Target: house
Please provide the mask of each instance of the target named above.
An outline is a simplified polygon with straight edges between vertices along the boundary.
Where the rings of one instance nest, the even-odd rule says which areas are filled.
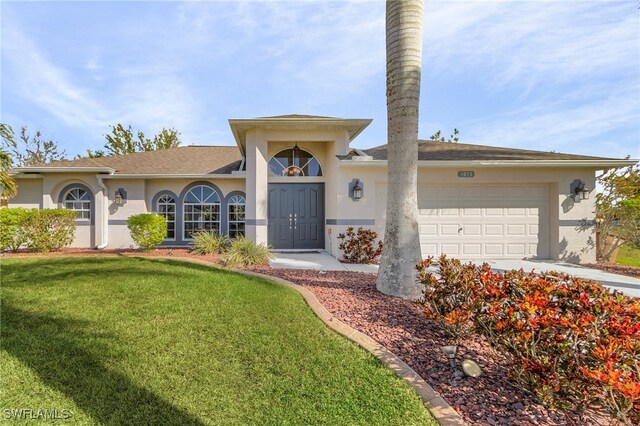
[[[118,156],[61,161],[42,166],[16,168],[12,172],[19,186],[19,193],[9,205],[31,208],[64,207],[78,212],[74,247],[127,248],[133,245],[126,225],[129,216],[143,212],[156,212],[168,218],[167,246],[189,245],[193,231],[209,228],[233,237],[242,234],[280,250],[325,250],[339,257],[337,236],[349,226],[371,228],[384,236],[386,203],[387,145],[363,150],[350,148],[350,144],[372,120],[293,115],[271,117],[228,120],[237,146],[190,146]],[[632,165],[635,161],[466,144],[419,141],[419,230],[423,256],[445,254],[461,258],[525,258],[558,259],[573,262],[594,262],[594,194],[596,171]]]

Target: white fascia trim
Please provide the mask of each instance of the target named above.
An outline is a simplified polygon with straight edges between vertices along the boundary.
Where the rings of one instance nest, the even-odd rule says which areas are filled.
[[[9,174],[12,175],[22,173],[62,173],[66,172],[97,173],[114,173],[116,170],[109,167],[57,167],[53,166],[51,167],[18,167],[10,170]]]
[[[183,178],[186,179],[231,179],[246,178],[246,172],[233,171],[232,174],[204,174],[206,175],[198,174],[117,174],[105,175],[104,178],[109,179],[128,179],[132,178],[151,179]]]
[[[418,161],[418,167],[516,167],[520,166],[537,167],[553,167],[557,166],[574,167],[593,167],[616,168],[631,166],[639,162],[636,160],[508,160],[486,161],[448,161],[444,160],[440,161],[431,160],[425,161]],[[371,166],[387,166],[387,160],[339,160],[340,166],[351,166],[355,165],[362,166],[366,165]]]

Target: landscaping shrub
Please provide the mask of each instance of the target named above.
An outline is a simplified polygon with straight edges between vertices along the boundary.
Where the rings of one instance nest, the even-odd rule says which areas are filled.
[[[0,208],[0,250],[10,249],[11,251],[16,252],[21,246],[27,242],[28,238],[28,221],[32,211],[19,207],[17,208]]]
[[[128,220],[128,227],[132,238],[136,244],[145,250],[150,250],[161,244],[165,239],[167,231],[167,223],[165,217],[163,216],[151,213],[144,213],[132,216]]]
[[[228,249],[231,243],[230,238],[226,235],[218,233],[214,231],[207,231],[204,230],[193,233],[193,241],[194,247],[192,252],[198,255],[217,254],[222,253]]]
[[[264,265],[268,264],[269,260],[273,258],[268,245],[262,244],[256,244],[254,241],[243,236],[239,236],[231,242],[230,248],[228,250],[224,255],[223,260],[226,265],[231,266],[241,266]]]
[[[473,313],[478,307],[478,303],[476,283],[476,269],[474,264],[462,264],[458,259],[447,259],[444,255],[440,259],[439,278],[426,270],[431,264],[433,258],[429,257],[418,264],[419,278],[425,287],[424,298],[427,315],[441,323],[448,337],[455,343],[461,338],[473,331],[473,325],[471,321]]]
[[[30,211],[26,224],[27,228],[27,247],[37,252],[45,252],[55,251],[70,245],[73,241],[76,226],[75,222],[77,214],[73,211],[65,209],[35,209]]]
[[[460,267],[458,261],[441,257],[439,271],[443,278],[437,278],[426,270],[432,259],[419,263],[420,279],[425,285],[428,306],[438,302],[429,301],[428,296],[439,297],[448,284],[452,293],[461,291],[464,295],[453,304],[456,309],[464,306],[469,308],[467,327],[474,326],[511,360],[513,371],[513,378],[535,392],[542,401],[549,405],[580,410],[592,404],[600,404],[610,409],[613,414],[627,424],[639,424],[640,417],[640,300],[628,297],[618,292],[610,292],[598,283],[554,272],[540,274],[526,273],[522,270],[503,273],[493,273],[486,263],[480,267],[470,264]],[[436,313],[433,318],[446,322],[447,317]]]
[[[376,263],[379,256],[381,255],[383,247],[383,243],[380,239],[377,243],[375,242],[379,235],[375,231],[359,227],[355,232],[353,227],[348,227],[345,233],[338,234],[338,239],[340,240],[339,249],[343,251],[343,261],[347,263],[369,264]]]

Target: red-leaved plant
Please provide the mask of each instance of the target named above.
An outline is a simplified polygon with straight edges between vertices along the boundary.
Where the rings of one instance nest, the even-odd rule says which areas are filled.
[[[338,234],[338,239],[340,240],[339,249],[343,251],[343,261],[347,263],[369,264],[376,263],[382,252],[383,247],[383,243],[380,239],[376,242],[378,235],[375,231],[359,227],[356,232],[353,227],[348,227],[345,233]]]
[[[439,278],[426,270],[432,259],[425,260],[417,265],[421,280],[425,285],[425,301],[431,312],[435,303],[428,297],[443,297],[446,291],[463,296],[447,300],[457,300],[450,312],[464,311],[467,318],[456,327],[473,327],[484,335],[512,361],[514,379],[532,389],[545,404],[579,410],[591,404],[598,403],[609,408],[616,417],[628,424],[640,424],[640,301],[617,292],[610,292],[598,283],[554,272],[540,274],[526,273],[522,270],[503,273],[493,273],[486,263],[480,267],[472,264],[462,265],[457,260],[440,257]],[[441,320],[446,330],[452,328],[451,319],[439,314],[434,317]]]

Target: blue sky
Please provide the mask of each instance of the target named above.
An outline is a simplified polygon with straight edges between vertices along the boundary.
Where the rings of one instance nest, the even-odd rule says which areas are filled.
[[[226,119],[297,113],[373,119],[372,125],[352,144],[362,149],[386,143],[384,1],[312,1],[96,2],[15,2],[1,1],[1,73],[0,120],[18,129],[23,125],[57,141],[71,155],[102,147],[109,125],[122,122],[151,135],[164,126],[180,129],[184,144],[235,144]],[[426,138],[439,128],[448,136],[454,127],[461,130],[461,142],[615,157],[640,157],[640,14],[637,1],[426,1],[420,129],[420,137]]]

